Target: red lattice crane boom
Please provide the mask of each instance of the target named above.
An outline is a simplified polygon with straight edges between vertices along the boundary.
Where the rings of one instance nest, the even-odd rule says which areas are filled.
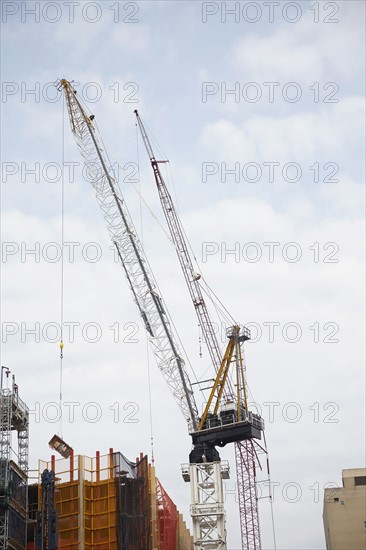
[[[260,433],[263,428],[263,420],[255,415],[251,416],[257,429],[240,429],[240,421],[252,414],[247,409],[244,379],[240,389],[238,379],[236,385],[236,400],[230,387],[230,379],[226,378],[226,397],[233,397],[236,402],[236,416],[234,420],[235,425],[231,433],[221,440],[221,447],[228,442],[235,442],[235,453],[238,487],[240,523],[242,546],[243,550],[261,550],[255,467],[256,456],[253,439],[261,437]],[[142,138],[150,160],[160,200],[163,210],[177,254],[191,297],[211,360],[217,376],[213,390],[217,387],[218,396],[224,390],[218,383],[220,373],[223,369],[223,358],[215,331],[206,305],[203,296],[200,284],[201,275],[195,272],[185,238],[183,229],[170,194],[160,170],[159,164],[168,162],[164,160],[157,160],[146,130],[137,110],[134,110]],[[209,434],[205,435],[198,431],[198,437],[193,436],[193,442],[204,442],[209,439]],[[199,429],[206,428],[209,416],[206,411],[200,421]],[[242,341],[250,339],[249,332],[245,328],[241,336]],[[217,422],[217,410],[218,406],[216,401],[213,418],[213,422]],[[216,437],[214,444],[220,446],[220,438]],[[240,392],[243,397],[240,403]],[[224,428],[221,424],[220,430]]]

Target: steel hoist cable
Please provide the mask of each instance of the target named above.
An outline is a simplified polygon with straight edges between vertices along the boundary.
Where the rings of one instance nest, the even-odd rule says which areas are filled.
[[[62,438],[62,415],[63,393],[63,352],[64,346],[63,337],[64,315],[64,206],[65,184],[64,170],[65,150],[65,98],[63,98],[62,117],[62,168],[61,172],[62,176],[61,185],[61,263],[60,286],[60,345],[59,343],[60,351],[60,361],[59,384],[59,404],[60,410],[59,433]]]

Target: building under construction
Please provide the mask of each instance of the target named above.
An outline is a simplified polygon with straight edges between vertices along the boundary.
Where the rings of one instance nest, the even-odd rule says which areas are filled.
[[[187,550],[193,548],[192,539],[182,517],[155,474],[155,467],[149,464],[147,456],[142,455],[134,462],[129,461],[123,454],[110,449],[108,454],[102,456],[98,451],[93,458],[71,453],[68,459],[56,459],[53,455],[50,462],[39,461],[39,483],[36,490],[31,490],[29,504],[30,516],[34,520],[29,522],[27,549],[46,548],[50,550],[54,548],[73,550],[86,549],[113,550],[146,550],[151,549],[166,550],[170,549]]]
[[[50,462],[39,460],[38,483],[28,486],[28,429],[29,421],[28,408],[18,395],[18,389],[14,379],[10,388],[1,388],[0,401],[0,549],[29,550],[54,550],[58,549],[79,550],[87,549],[110,550],[193,550],[192,538],[182,516],[155,474],[155,467],[149,464],[147,456],[142,455],[134,462],[129,461],[123,454],[112,449],[104,456],[97,452],[94,458],[74,454],[72,449],[68,458],[57,459],[52,455]]]

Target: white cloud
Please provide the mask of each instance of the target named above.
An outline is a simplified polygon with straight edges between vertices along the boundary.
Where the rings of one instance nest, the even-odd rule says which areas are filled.
[[[311,112],[290,114],[282,117],[273,117],[257,115],[253,115],[241,122],[235,123],[225,119],[220,119],[205,126],[202,132],[201,142],[215,159],[222,160],[245,162],[252,161],[274,161],[285,163],[292,161],[303,161],[312,163],[325,155],[328,161],[336,161],[352,143],[361,143],[363,134],[364,102],[361,97],[353,97],[342,100],[338,103],[330,106],[319,113]]]
[[[341,2],[340,24],[241,24],[202,23],[198,3],[176,5],[163,3],[141,3],[140,25],[110,25],[113,14],[107,5],[101,23],[86,26],[80,18],[72,25],[16,25],[5,28],[5,78],[20,83],[48,82],[64,75],[82,82],[98,82],[103,92],[100,101],[92,105],[108,149],[111,142],[121,162],[137,160],[133,110],[137,105],[164,147],[176,155],[174,172],[184,226],[198,258],[204,242],[215,242],[220,249],[202,267],[210,285],[239,322],[256,322],[262,332],[257,342],[246,345],[247,378],[256,402],[280,402],[275,422],[270,422],[264,406],[272,468],[272,480],[282,483],[275,506],[279,547],[319,549],[324,543],[321,521],[322,486],[328,481],[340,481],[341,468],[359,465],[364,455],[357,419],[363,413],[361,343],[363,338],[362,299],[362,192],[363,166],[361,158],[363,103],[358,90],[362,61],[360,31],[364,3]],[[111,445],[131,458],[150,449],[146,337],[121,268],[112,261],[107,231],[89,184],[78,177],[75,183],[66,185],[65,233],[67,241],[100,243],[103,259],[91,264],[76,250],[76,261],[65,265],[65,320],[78,322],[73,343],[65,342],[64,398],[78,402],[99,401],[103,408],[103,419],[94,425],[78,414],[75,423],[64,421],[64,435],[80,453],[106,452]],[[45,260],[21,262],[20,253],[2,264],[2,322],[18,322],[19,332],[2,343],[2,361],[15,372],[22,397],[32,406],[59,399],[59,342],[46,341],[42,333],[38,344],[30,333],[22,342],[21,323],[32,329],[35,323],[60,322],[60,265]],[[37,183],[30,177],[22,184],[19,174],[3,186],[2,239],[31,246],[60,240],[60,184]],[[48,162],[61,159],[61,104],[36,103],[30,98],[23,104],[18,94],[2,105],[5,161]],[[190,443],[180,414],[150,356],[156,466],[165,487],[189,520],[189,488],[181,480],[179,464],[187,460]],[[198,76],[204,81],[301,80],[302,86],[315,80],[340,82],[339,104],[242,103],[231,105],[211,101],[202,104],[199,87],[194,85]],[[198,376],[210,367],[207,351],[200,360],[197,321],[172,247],[148,214],[144,219],[144,243],[161,288]],[[259,185],[201,182],[202,161],[232,162],[296,161],[303,166],[330,161],[339,162],[339,182],[314,184],[307,175],[299,185],[280,182],[270,186],[264,177]],[[42,418],[36,423],[33,416],[31,430],[31,465],[35,468],[37,459],[50,457],[47,442],[58,426]],[[133,400],[139,405],[138,424],[114,423],[110,406],[117,401],[122,405]],[[226,495],[228,521],[228,548],[239,548],[238,508],[233,495]],[[110,85],[132,81],[139,84],[138,105],[115,101]],[[289,480],[298,482],[303,492],[301,500],[293,505],[282,498],[282,488]],[[263,500],[261,522],[263,546],[271,548],[271,526],[267,503]],[[160,211],[154,186],[144,163],[142,187],[154,209]],[[125,181],[121,184],[136,225],[140,225],[139,202]],[[96,320],[102,328],[101,340],[92,344],[83,337],[82,326]],[[301,246],[302,256],[298,263],[287,262],[281,252],[290,240]],[[295,400],[302,409],[302,418],[295,425],[284,418],[283,407]],[[263,256],[255,264],[243,258],[243,248],[247,242],[259,243]],[[297,322],[303,331],[298,343],[287,342],[282,331],[287,322]],[[65,137],[66,160],[81,161],[67,125]],[[325,403],[334,402],[339,406],[335,424],[324,423]],[[222,450],[222,458],[230,458],[232,477],[226,488],[235,491],[233,448]],[[279,241],[272,264],[264,242]],[[323,341],[332,334],[328,322],[339,324],[335,343]],[[136,323],[138,342],[129,342],[129,323]],[[238,245],[239,261],[220,254]],[[270,343],[267,322],[276,322],[274,343]],[[314,503],[310,486],[319,483],[319,502]],[[115,343],[112,325],[119,323],[121,342]],[[314,422],[313,403],[319,403],[320,422]],[[327,263],[323,260],[333,251],[339,263]],[[313,260],[318,242],[319,263]],[[319,343],[313,339],[318,322]],[[334,241],[340,250],[325,247]],[[165,436],[174,433],[174,444]]]
[[[364,57],[359,48],[364,29],[362,22],[364,18],[362,3],[358,2],[342,3],[342,10],[338,15],[339,23],[329,24],[315,24],[310,20],[304,20],[292,25],[273,26],[273,32],[269,34],[249,33],[238,41],[232,49],[232,66],[245,82],[253,80],[264,81],[288,81],[312,82],[320,80],[327,81],[333,78],[356,76],[362,70]],[[333,40],[336,34],[337,41]]]
[[[150,28],[146,25],[139,24],[141,25],[124,25],[123,28],[116,26],[113,27],[113,31],[109,35],[111,47],[122,48],[128,51],[139,52],[147,51],[151,45]]]

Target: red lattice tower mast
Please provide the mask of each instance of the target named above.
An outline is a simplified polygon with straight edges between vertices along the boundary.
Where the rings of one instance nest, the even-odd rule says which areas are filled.
[[[240,519],[242,548],[250,550],[260,550],[261,546],[258,507],[258,499],[256,479],[256,467],[257,457],[254,446],[253,440],[245,440],[247,441],[236,443],[235,448],[239,504]]]

